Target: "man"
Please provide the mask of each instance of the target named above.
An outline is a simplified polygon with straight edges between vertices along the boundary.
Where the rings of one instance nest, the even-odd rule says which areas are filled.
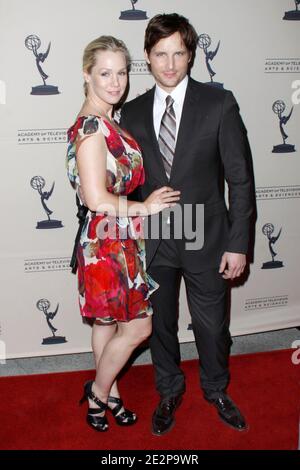
[[[184,211],[187,204],[194,206],[204,205],[204,244],[202,248],[187,249],[185,236],[180,239],[146,239],[147,272],[161,285],[151,298],[154,309],[153,330],[150,345],[156,380],[156,386],[161,398],[152,418],[152,430],[155,435],[162,435],[169,431],[174,424],[175,411],[180,404],[185,388],[184,375],[180,368],[180,349],[177,335],[178,327],[178,304],[180,281],[183,275],[187,292],[187,296],[200,363],[201,384],[205,399],[217,408],[220,417],[225,423],[238,430],[245,430],[247,426],[245,419],[225,391],[229,380],[228,361],[231,343],[228,316],[226,312],[226,297],[228,281],[241,275],[246,265],[253,193],[251,173],[251,157],[245,128],[241,119],[238,106],[231,92],[200,83],[188,77],[194,59],[197,43],[197,34],[187,19],[177,14],[160,14],[151,19],[145,32],[145,55],[156,84],[154,88],[123,106],[120,126],[130,131],[142,148],[147,181],[141,189],[141,199],[145,199],[153,189],[166,185],[181,191],[179,204]],[[229,186],[229,212],[224,202],[224,176]],[[163,224],[173,224],[168,216],[163,219]]]

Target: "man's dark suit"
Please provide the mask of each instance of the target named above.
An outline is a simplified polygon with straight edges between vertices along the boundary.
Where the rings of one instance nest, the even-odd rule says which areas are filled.
[[[166,241],[146,239],[146,256],[148,271],[161,286],[151,297],[154,306],[153,335],[150,345],[156,373],[157,388],[162,396],[171,396],[184,391],[184,379],[179,367],[180,355],[177,340],[177,321],[178,293],[181,275],[185,278],[188,300],[196,342],[201,362],[201,383],[205,391],[225,390],[228,380],[228,357],[231,342],[225,306],[226,300],[226,282],[218,271],[223,252],[248,253],[249,231],[252,212],[253,191],[251,176],[251,157],[246,130],[239,113],[238,105],[231,92],[206,85],[189,78],[182,113],[170,179],[167,179],[153,124],[153,107],[155,88],[124,105],[121,116],[121,127],[125,129],[135,138],[142,148],[146,178],[145,184],[140,189],[141,200],[145,200],[153,190],[166,185],[181,191],[179,204],[204,204],[204,244],[201,250],[185,250],[185,239]],[[224,200],[224,177],[229,186],[229,210],[227,210]]]

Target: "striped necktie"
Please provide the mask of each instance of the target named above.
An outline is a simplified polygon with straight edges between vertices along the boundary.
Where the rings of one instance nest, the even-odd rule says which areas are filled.
[[[175,150],[176,134],[176,118],[173,106],[174,100],[169,94],[166,98],[166,109],[163,115],[161,122],[159,133],[158,140],[160,151],[162,155],[164,167],[169,180],[170,178],[171,169],[174,157]]]

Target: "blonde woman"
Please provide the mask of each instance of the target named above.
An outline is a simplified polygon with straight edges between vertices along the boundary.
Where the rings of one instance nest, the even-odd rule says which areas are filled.
[[[137,419],[136,414],[124,408],[118,389],[116,378],[135,348],[150,335],[152,308],[149,298],[159,285],[146,273],[144,242],[140,235],[141,217],[151,215],[176,204],[179,199],[179,193],[166,186],[155,190],[143,203],[126,200],[126,196],[144,182],[143,161],[138,143],[124,130],[120,129],[113,119],[113,110],[122,98],[128,84],[129,54],[124,42],[110,36],[102,36],[86,46],[83,57],[84,86],[86,98],[75,122],[68,132],[67,170],[69,178],[74,188],[80,188],[81,201],[86,207],[86,215],[76,250],[78,274],[79,301],[81,316],[93,320],[92,343],[96,367],[96,380],[85,383],[82,401],[89,400],[87,423],[97,431],[107,431],[108,425],[106,410],[111,410],[118,425],[133,425]]]

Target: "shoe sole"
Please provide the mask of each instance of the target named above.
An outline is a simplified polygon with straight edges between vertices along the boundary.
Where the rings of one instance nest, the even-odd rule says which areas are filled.
[[[218,413],[218,416],[222,422],[230,428],[236,431],[241,432],[245,432],[249,431],[250,427],[247,423],[245,427],[240,429],[234,426],[229,423],[223,418],[221,414]]]
[[[175,425],[175,419],[174,419],[171,424],[169,428],[164,431],[160,433],[156,433],[152,428],[151,432],[152,430],[152,435],[159,437],[164,435],[171,431]]]
[[[152,435],[157,436],[159,436],[158,437],[166,434],[172,430],[175,425],[175,418],[173,418],[173,420],[169,428],[163,432],[161,433],[157,433],[152,429]],[[178,402],[175,408],[174,413],[179,407],[182,403],[183,399],[182,395]]]
[[[117,425],[123,427],[121,426],[126,427],[131,426],[137,423],[138,419],[137,417],[136,420],[133,422],[129,422],[131,423],[126,422],[122,423],[123,422],[118,422],[116,419],[115,422]]]
[[[86,418],[86,422],[90,428],[92,428],[94,431],[99,432],[107,432],[109,429],[109,425],[106,425],[108,426],[104,429],[102,429],[100,428],[95,426],[89,422],[88,418]]]
[[[228,423],[218,411],[218,416],[222,422],[230,428],[235,430],[239,432],[244,432],[249,431],[250,427],[247,423],[246,426],[247,427],[240,429]],[[216,407],[213,402],[212,402],[204,396],[204,398],[208,403],[212,405],[216,408]]]

